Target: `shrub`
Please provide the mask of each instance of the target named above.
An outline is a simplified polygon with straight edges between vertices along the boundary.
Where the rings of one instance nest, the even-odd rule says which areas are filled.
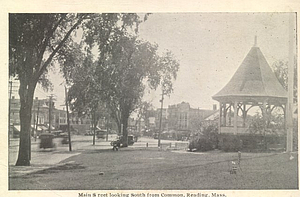
[[[227,152],[233,152],[240,151],[242,148],[242,140],[237,136],[229,135],[231,136],[225,137],[223,138],[222,142],[221,149]]]
[[[294,151],[298,151],[298,119],[294,119],[293,126],[293,149]]]
[[[209,126],[205,128],[204,128],[203,132],[199,133],[198,135],[191,138],[189,145],[189,149],[191,150],[195,149],[198,151],[208,151],[217,148],[218,144],[218,131],[216,126]]]

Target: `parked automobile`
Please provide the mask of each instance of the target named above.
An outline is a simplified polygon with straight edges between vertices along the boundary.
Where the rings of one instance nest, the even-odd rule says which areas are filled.
[[[96,135],[98,139],[105,139],[107,134],[107,131],[105,130],[96,130]]]
[[[53,137],[59,137],[61,134],[62,133],[64,132],[61,130],[55,130],[50,132],[55,136]]]
[[[86,130],[86,133],[83,135],[88,136],[93,136],[94,134],[94,128],[92,127],[91,126],[89,130]],[[99,132],[100,130],[100,128],[96,127],[95,131],[97,135],[98,130]]]
[[[133,145],[134,143],[134,136],[132,135],[128,135],[128,145]]]
[[[93,135],[93,131],[89,130],[88,129],[84,135],[87,136],[92,136]]]
[[[117,138],[111,142],[111,145],[114,146],[123,147],[123,145],[126,139],[122,136],[117,136]],[[128,145],[133,145],[134,143],[134,136],[132,135],[128,135]]]
[[[69,138],[67,137],[69,137],[67,133],[62,133],[58,136],[61,137],[62,137],[62,139],[61,143],[64,144],[69,144]]]
[[[54,148],[55,146],[55,144],[53,142],[54,135],[49,133],[45,133],[41,134],[39,138],[40,138],[41,142],[40,140],[40,148],[44,148],[42,149],[49,148]]]
[[[121,137],[123,136],[118,136],[112,141],[111,142],[111,146],[116,147],[114,146],[121,147],[121,140],[122,142]]]

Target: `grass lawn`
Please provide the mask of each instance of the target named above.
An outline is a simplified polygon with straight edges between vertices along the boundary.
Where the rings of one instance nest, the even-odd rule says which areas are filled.
[[[11,189],[45,189],[58,190],[62,189],[75,190],[91,190],[124,189],[128,190],[135,189],[173,190],[178,189],[183,190],[216,189],[298,189],[298,156],[294,153],[294,160],[289,160],[290,155],[281,153],[242,153],[242,158],[240,166],[236,174],[229,174],[230,165],[230,161],[237,159],[237,153],[227,153],[215,151],[204,153],[198,153],[178,152],[125,148],[119,151],[103,150],[94,150],[86,151],[79,155],[70,158],[64,161],[71,163],[55,168],[49,169],[31,174],[21,177],[10,178],[9,185]]]

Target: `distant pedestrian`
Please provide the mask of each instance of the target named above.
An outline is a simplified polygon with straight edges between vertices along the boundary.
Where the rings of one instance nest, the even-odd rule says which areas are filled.
[[[118,151],[120,147],[120,143],[118,139],[117,141],[113,142],[113,149],[114,151]]]
[[[236,162],[232,161],[231,164],[230,174],[236,174],[237,172],[237,166]]]

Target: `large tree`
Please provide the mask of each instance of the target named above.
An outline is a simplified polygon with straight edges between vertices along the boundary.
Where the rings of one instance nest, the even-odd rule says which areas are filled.
[[[21,125],[19,152],[16,164],[18,166],[26,166],[30,165],[29,153],[30,151],[30,129],[31,113],[34,93],[37,83],[41,82],[44,85],[46,75],[51,64],[57,53],[70,37],[72,33],[82,22],[89,14],[9,14],[9,74],[17,78],[20,82],[19,92],[21,108],[20,109],[20,127]]]
[[[30,165],[29,152],[30,154],[30,129],[31,113],[34,93],[37,83],[47,84],[46,76],[49,68],[62,53],[59,53],[63,48],[68,51],[66,44],[74,38],[73,33],[76,33],[78,29],[82,29],[86,31],[97,29],[101,34],[101,46],[103,51],[107,49],[106,43],[109,33],[113,30],[121,32],[129,26],[138,25],[138,16],[135,14],[75,14],[56,14],[9,14],[9,75],[17,78],[20,82],[20,86],[19,91],[21,108],[20,109],[20,116],[21,130],[19,152],[16,165],[21,166],[26,166]]]
[[[75,44],[72,51],[68,56],[62,59],[67,61],[60,62],[64,65],[62,70],[66,78],[69,85],[71,85],[68,96],[68,100],[70,103],[70,107],[73,113],[75,113],[80,117],[87,117],[91,118],[93,127],[92,128],[94,133],[93,138],[93,146],[95,143],[96,127],[100,118],[106,117],[107,110],[104,102],[102,102],[99,92],[98,93],[99,88],[97,84],[94,79],[96,65],[93,59],[92,54],[88,53],[85,55],[82,50],[81,46]]]
[[[102,77],[98,77],[98,81],[103,90],[102,95],[118,125],[119,131],[124,137],[126,139],[128,135],[128,120],[131,114],[138,106],[143,96],[146,85],[155,90],[161,83],[165,89],[166,93],[171,91],[172,81],[176,78],[176,74],[179,68],[179,64],[173,57],[171,53],[169,52],[161,56],[158,55],[157,46],[144,41],[140,40],[135,36],[127,35],[121,35],[111,42],[111,53],[109,54],[104,62],[99,62],[99,69],[96,74]],[[123,146],[127,146],[126,141]]]
[[[137,108],[141,101],[146,86],[148,85],[151,89],[155,89],[161,84],[166,94],[169,94],[172,90],[172,81],[175,77],[180,66],[169,51],[160,56],[157,51],[158,46],[139,39],[135,31],[131,31],[121,26],[121,32],[118,25],[104,34],[92,23],[103,23],[97,19],[90,22],[86,27],[93,27],[88,29],[85,35],[86,50],[90,53],[95,47],[99,47],[95,58],[95,62],[90,62],[89,65],[93,65],[93,72],[86,74],[83,70],[86,68],[83,66],[79,67],[78,72],[85,76],[79,76],[74,78],[84,78],[89,75],[89,79],[83,79],[83,84],[89,81],[86,86],[74,83],[73,88],[76,86],[82,86],[82,93],[92,89],[94,94],[104,102],[111,113],[111,117],[114,119],[118,126],[119,131],[126,139],[128,134],[127,129],[128,119],[133,111]],[[75,91],[72,98],[74,103],[83,95],[76,95]],[[111,17],[110,20],[118,20],[114,17]],[[71,73],[76,73],[73,69]],[[76,76],[72,74],[71,77]]]

